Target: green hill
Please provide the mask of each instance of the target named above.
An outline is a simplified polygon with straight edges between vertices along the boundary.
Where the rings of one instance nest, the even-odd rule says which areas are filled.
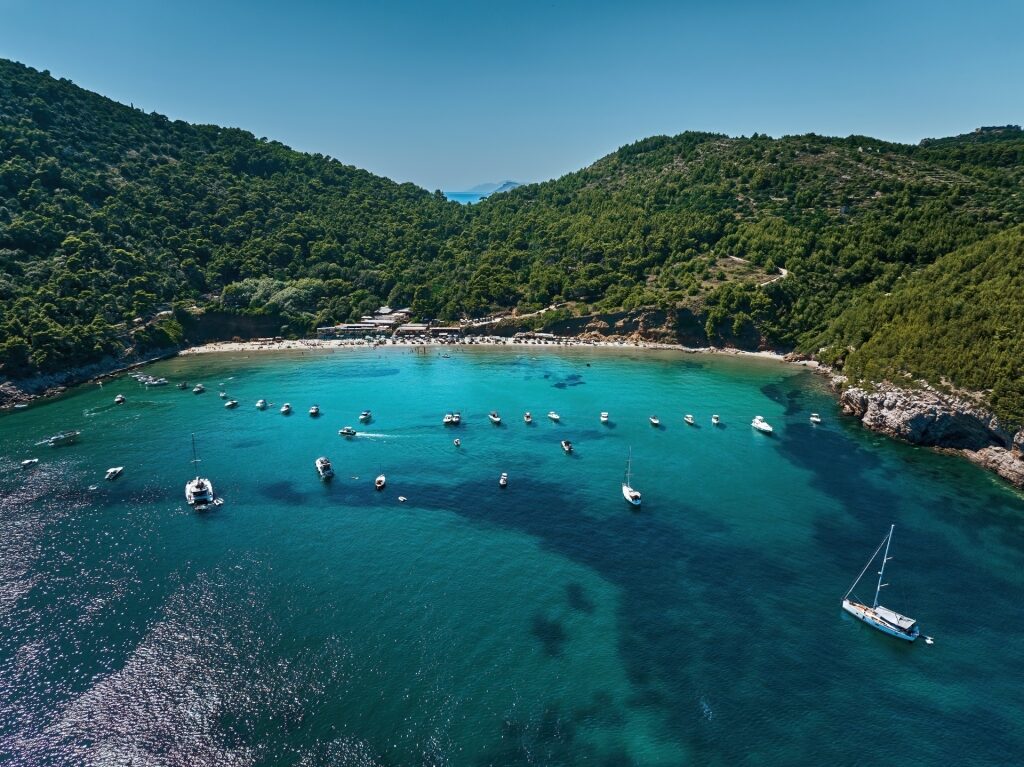
[[[649,308],[694,322],[702,341],[802,350],[866,371],[895,375],[912,362],[891,351],[904,337],[886,330],[907,287],[925,279],[952,300],[970,274],[953,267],[970,253],[996,258],[1020,240],[1024,218],[1024,132],[1012,125],[907,146],[861,137],[792,136],[735,138],[703,132],[643,139],[557,180],[520,187],[466,208],[408,184],[400,185],[320,155],[303,154],[236,129],[191,125],[127,107],[13,62],[0,63],[0,373],[15,377],[74,365],[127,348],[180,342],[186,306],[257,317],[291,335],[356,316],[380,304],[411,305],[419,318],[457,319],[509,309],[528,311],[564,301],[576,315]],[[992,390],[1004,413],[1021,413],[1008,378],[1013,365],[985,357],[986,374],[967,378],[937,346],[926,377]]]

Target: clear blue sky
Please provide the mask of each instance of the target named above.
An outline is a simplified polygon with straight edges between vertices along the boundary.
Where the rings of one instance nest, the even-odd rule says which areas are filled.
[[[555,1],[307,2],[151,0],[0,0],[0,54],[125,102],[178,119],[241,127],[301,150],[318,151],[397,180],[453,191],[487,181],[548,179],[582,167],[619,146],[648,135],[698,129],[738,135],[816,132],[831,135],[864,134],[901,141],[966,132],[982,124],[1024,123],[1024,0],[969,2],[729,2],[598,2]]]

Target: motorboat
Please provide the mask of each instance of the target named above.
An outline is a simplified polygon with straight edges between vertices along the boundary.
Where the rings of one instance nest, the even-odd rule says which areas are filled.
[[[365,410],[360,413],[359,417],[359,421],[363,423],[367,423],[372,420],[372,414],[370,410]]]
[[[570,454],[573,452],[573,447],[572,443],[568,440],[562,440],[560,444],[565,453]]]
[[[288,403],[284,403],[280,409],[280,413],[285,415],[289,415],[292,411],[292,406]]]
[[[457,448],[461,446],[461,441],[458,437],[453,440],[453,445]]]
[[[557,412],[552,410],[548,412],[547,416],[551,421],[556,422],[560,422],[560,416]]]
[[[453,424],[454,420],[453,414],[447,412],[443,417],[442,421],[443,425],[449,426]]]
[[[232,409],[238,406],[238,401],[233,399],[226,401],[224,407],[228,409]]]
[[[222,390],[218,393],[220,398],[225,400],[228,396],[226,392]]]
[[[529,411],[525,412],[523,417],[524,423],[528,424],[532,424],[533,421],[531,413]]]
[[[320,410],[318,405],[312,405],[309,410],[309,415],[312,417],[318,417],[320,414]]]
[[[915,619],[901,614],[879,604],[880,589],[889,584],[883,582],[886,563],[890,560],[889,553],[894,526],[892,526],[849,590],[842,600],[843,610],[876,629],[891,636],[907,641],[913,642],[920,636],[920,629]],[[876,559],[884,546],[885,550],[882,556],[874,598],[870,606],[851,596],[860,581]],[[926,637],[926,642],[931,642],[930,638]]]
[[[175,385],[180,390],[186,390],[188,387],[188,382],[186,381],[182,381]]]
[[[375,490],[380,491],[384,489],[386,485],[386,476],[382,473],[376,477],[374,481]]]
[[[114,403],[119,405],[124,403],[127,399],[121,394],[117,394],[114,399]]]
[[[487,415],[492,424],[500,425],[501,421],[501,418],[497,411],[492,411]]]
[[[259,399],[256,404],[256,408],[259,410],[264,410],[268,407],[266,399]]]
[[[200,383],[201,384],[198,384],[192,389],[193,393],[198,394],[202,393],[206,390],[205,389],[204,385]]]
[[[148,386],[163,386],[168,384],[170,382],[165,378],[153,378],[151,377],[143,382]]]
[[[622,484],[622,494],[627,503],[638,508],[641,504],[641,493],[631,486],[631,451],[630,451],[627,462],[624,478]]]
[[[105,474],[105,480],[111,481],[115,479],[123,473],[124,467],[119,465],[118,467],[114,467],[108,468]]]
[[[329,459],[325,456],[320,456],[315,461],[315,467],[321,479],[328,480],[334,477],[334,471]]]
[[[683,421],[689,425],[694,426],[695,422],[694,417],[690,414],[685,414]]]
[[[338,432],[340,436],[348,437],[352,437],[356,436],[357,432],[353,427],[349,426],[345,426]]]
[[[711,419],[712,425],[716,426],[720,424],[720,418],[718,414],[713,414]]]
[[[454,412],[452,415],[452,419],[451,423],[454,427],[460,425],[462,420],[460,412]]]
[[[20,465],[22,469],[27,469],[37,465],[39,462],[39,458],[32,458],[21,461]]]
[[[508,474],[503,472],[500,476],[499,481],[499,486],[505,488],[508,484]]]
[[[70,445],[77,441],[80,432],[72,430],[56,434],[51,436],[42,442],[36,444],[45,444],[51,447],[56,447]]]
[[[660,427],[660,419],[655,415],[650,415],[649,420],[651,426],[656,427]]]
[[[600,412],[600,422],[606,425],[609,421],[609,413],[605,411]]]
[[[761,416],[757,414],[751,423],[751,426],[756,430],[769,435],[773,433],[773,429],[769,423]]]
[[[187,482],[185,486],[185,496],[188,504],[198,511],[205,510],[215,503],[214,489],[211,481],[207,478],[202,477],[197,474],[195,477]],[[192,438],[193,459],[192,463],[197,466],[200,461],[197,451],[194,434]]]
[[[811,413],[809,419],[811,423],[816,424],[822,424],[822,419],[818,413]]]

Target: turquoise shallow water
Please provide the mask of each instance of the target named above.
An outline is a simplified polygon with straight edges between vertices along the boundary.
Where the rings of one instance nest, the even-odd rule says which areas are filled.
[[[1019,496],[967,463],[894,443],[841,418],[819,379],[800,369],[760,360],[595,350],[458,349],[446,360],[435,350],[384,349],[298,355],[213,355],[175,359],[153,366],[152,373],[207,384],[207,394],[144,388],[126,378],[0,419],[0,764],[206,765],[857,764],[894,757],[906,765],[1019,763],[1024,753],[1021,691],[1024,565],[1024,503]],[[935,645],[900,643],[844,616],[838,602],[892,521],[897,525],[885,603],[917,617]],[[182,503],[193,431],[224,506],[199,516]],[[643,510],[627,508],[618,489],[629,448]],[[66,427],[83,430],[79,445],[51,450],[31,443]],[[317,480],[312,462],[320,453],[332,457],[339,474],[329,486]],[[467,421],[458,431],[440,426],[441,415],[457,408]],[[769,439],[748,426],[761,413],[777,428]],[[221,381],[241,405],[229,412],[215,393]],[[336,436],[343,424],[368,432],[350,441]],[[22,472],[16,463],[29,455],[42,459],[37,469]],[[101,478],[111,464],[127,467],[116,483]],[[389,487],[377,494],[371,480],[383,469]],[[376,414],[368,428],[356,421],[364,407]],[[557,444],[565,437],[577,445],[571,458]],[[505,417],[499,428],[485,418],[492,408]],[[305,415],[313,402],[324,410],[319,421]],[[822,427],[807,423],[811,410],[823,413]],[[276,411],[287,400],[297,411],[288,418]],[[683,413],[694,413],[700,428],[683,425]],[[563,415],[557,426],[543,416],[550,408]],[[253,406],[262,396],[274,404],[263,413]],[[665,428],[647,425],[656,412]]]

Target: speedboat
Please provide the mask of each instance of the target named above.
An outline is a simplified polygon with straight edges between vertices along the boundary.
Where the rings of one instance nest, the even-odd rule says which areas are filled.
[[[188,504],[198,511],[206,510],[211,505],[215,505],[214,489],[210,480],[202,477],[197,474],[193,479],[188,481],[185,486],[185,496]],[[196,465],[201,461],[198,457],[194,434],[192,438],[193,456],[192,463]]]
[[[256,404],[256,408],[259,410],[265,410],[267,407],[267,403],[265,399],[259,399]]]
[[[693,416],[690,414],[688,414],[684,416],[684,422],[691,426],[695,425],[695,421]]]
[[[39,464],[39,458],[24,459],[20,464],[22,469],[27,469]]]
[[[461,415],[458,411],[452,414],[452,419],[451,423],[453,426],[457,426],[461,424]]]
[[[123,394],[119,394],[115,396],[114,401],[115,404],[123,404],[126,400],[126,399]]]
[[[281,414],[287,415],[292,412],[292,406],[288,403],[284,403],[280,409]]]
[[[312,417],[317,417],[321,414],[318,405],[312,405],[309,410],[309,415]]]
[[[655,415],[650,415],[649,420],[650,424],[654,427],[660,427],[660,419]]]
[[[453,414],[447,412],[443,417],[442,421],[443,425],[452,425],[454,421],[453,420]]]
[[[773,429],[763,417],[757,414],[751,423],[751,425],[754,429],[766,434],[773,434]]]
[[[622,493],[625,500],[630,504],[637,507],[641,505],[641,493],[631,486],[631,450],[628,459],[624,478],[622,484]]]
[[[338,431],[340,436],[349,437],[356,436],[357,432],[350,426],[346,426]]]
[[[532,417],[531,413],[528,411],[524,413],[523,419],[526,424],[531,424],[533,420]]]
[[[600,414],[600,422],[603,423],[608,423],[609,421],[609,413],[603,410]]]
[[[378,475],[374,481],[374,485],[376,490],[380,491],[384,489],[386,485],[386,476],[382,473]]]
[[[500,425],[501,421],[501,418],[497,411],[491,411],[488,415],[489,420],[496,425]]]
[[[325,456],[320,456],[315,461],[315,466],[320,478],[326,480],[331,479],[334,475],[334,471],[329,459]]]
[[[107,470],[105,474],[105,480],[111,481],[117,478],[123,471],[125,467],[119,466],[117,467],[112,467]]]
[[[372,419],[372,415],[370,410],[365,410],[360,413],[359,417],[359,421],[363,423],[368,423]]]
[[[811,423],[815,424],[819,424],[823,421],[818,413],[811,413],[809,419]]]
[[[202,393],[206,390],[205,389],[204,385],[200,383],[196,385],[193,389],[193,393],[198,394]]]
[[[565,453],[569,454],[573,452],[573,447],[572,443],[568,440],[562,440],[560,444]]]
[[[505,488],[508,484],[508,474],[503,472],[500,476],[499,481],[499,486]]]
[[[238,401],[233,399],[226,401],[224,406],[228,409],[232,409],[238,406]]]
[[[720,424],[720,419],[719,415],[715,414],[713,414],[711,420],[712,424],[716,426]]]
[[[78,431],[67,431],[52,436],[43,441],[43,442],[51,447],[63,446],[73,444],[81,433]]]
[[[547,416],[551,421],[556,422],[560,422],[560,415],[556,412],[552,410],[548,412]]]

